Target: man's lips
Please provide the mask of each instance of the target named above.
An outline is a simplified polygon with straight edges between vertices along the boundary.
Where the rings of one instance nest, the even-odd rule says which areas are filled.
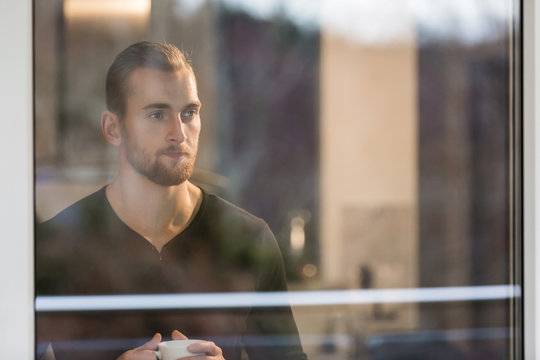
[[[176,147],[177,146],[173,146],[163,149],[159,152],[159,155],[164,155],[172,159],[179,159],[183,157],[186,157],[190,156],[190,152],[188,148],[186,146],[182,146]]]
[[[162,154],[170,158],[175,159],[179,159],[183,157],[185,157],[189,155],[189,153],[185,152],[165,152]]]

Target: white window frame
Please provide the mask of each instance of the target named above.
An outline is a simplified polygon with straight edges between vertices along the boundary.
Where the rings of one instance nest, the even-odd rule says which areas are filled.
[[[540,248],[538,241],[540,234],[540,90],[540,4],[534,0],[525,0],[523,6],[523,45],[524,49],[523,60],[524,69],[523,75],[524,127],[523,131],[524,151],[523,167],[524,171],[524,247],[523,269],[524,275],[524,351],[525,359],[537,359],[540,354],[540,313],[539,309],[540,293]]]
[[[0,42],[1,46],[0,77],[0,136],[0,193],[0,238],[2,242],[2,249],[0,253],[0,340],[1,357],[7,359],[34,359],[33,300],[33,165],[32,88],[32,9],[31,0],[16,1],[0,1]]]
[[[0,234],[3,244],[0,254],[0,346],[3,358],[33,359],[34,353],[33,282],[33,125],[32,45],[32,0],[12,1],[0,1],[0,42],[2,49],[2,60],[0,70],[0,122],[1,126],[0,137]],[[538,306],[540,299],[540,246],[537,240],[540,236],[540,90],[540,4],[534,0],[524,0],[524,57],[524,234],[524,351],[525,359],[537,359],[540,354],[540,310]]]

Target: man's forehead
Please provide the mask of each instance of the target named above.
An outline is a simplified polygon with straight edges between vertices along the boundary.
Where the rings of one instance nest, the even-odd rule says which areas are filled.
[[[127,82],[128,95],[147,95],[172,92],[178,92],[192,96],[197,95],[197,86],[195,76],[190,69],[184,68],[174,71],[165,71],[157,69],[145,67],[138,67],[130,75]]]

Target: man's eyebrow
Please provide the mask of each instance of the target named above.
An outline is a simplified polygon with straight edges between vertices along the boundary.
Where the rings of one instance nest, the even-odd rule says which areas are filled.
[[[200,101],[195,101],[191,103],[186,106],[185,108],[200,108],[202,104],[201,103]]]
[[[165,103],[152,103],[154,104],[150,104],[143,107],[143,110],[156,109],[167,109],[171,107],[171,106]]]
[[[172,107],[169,104],[165,103],[153,103],[147,105],[143,107],[143,110],[156,109],[168,109]],[[185,106],[185,108],[200,108],[202,105],[200,101],[195,101]]]

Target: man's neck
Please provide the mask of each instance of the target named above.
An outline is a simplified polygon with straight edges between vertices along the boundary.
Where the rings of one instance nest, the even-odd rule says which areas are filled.
[[[164,186],[158,185],[143,177],[133,177],[127,178],[119,176],[106,189],[107,197],[112,207],[121,220],[147,240],[161,253],[163,246],[184,230],[189,224],[200,206],[202,194],[199,188],[187,181],[175,186]]]

